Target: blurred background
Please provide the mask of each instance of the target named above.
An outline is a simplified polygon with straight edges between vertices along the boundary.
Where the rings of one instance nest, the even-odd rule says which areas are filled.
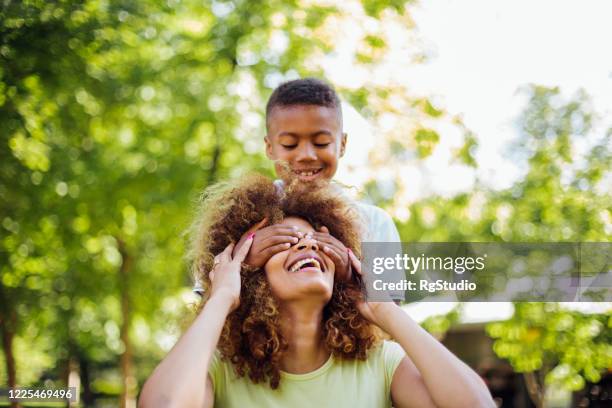
[[[609,242],[612,231],[612,55],[609,51],[611,5],[597,1],[514,1],[294,0],[246,1],[144,0],[137,2],[100,0],[78,1],[4,0],[0,6],[0,304],[0,387],[79,387],[81,407],[134,407],[140,387],[192,318],[192,281],[185,260],[185,237],[200,191],[211,183],[251,171],[274,175],[263,153],[264,105],[273,88],[286,80],[307,76],[328,78],[342,97],[349,142],[337,179],[353,186],[358,197],[385,208],[395,219],[403,241]],[[484,377],[501,407],[610,407],[612,402],[612,307],[610,303],[503,303],[489,304],[415,303],[405,309]]]

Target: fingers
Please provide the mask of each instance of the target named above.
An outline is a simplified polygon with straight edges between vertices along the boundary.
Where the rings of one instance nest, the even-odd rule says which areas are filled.
[[[331,235],[327,233],[316,232],[312,234],[313,238],[317,240],[318,241],[322,242],[339,247],[344,248],[344,244],[336,238]]]
[[[295,244],[300,241],[297,237],[288,235],[274,235],[261,240],[261,247],[264,249],[278,244],[285,243]]]
[[[235,244],[231,242],[223,251],[215,256],[213,266],[209,274],[209,278],[211,282],[214,280],[215,273],[214,273],[217,266],[231,261],[231,255],[233,251]]]
[[[342,253],[336,248],[332,247],[333,246],[324,245],[323,247],[323,251],[330,257],[335,264],[340,265],[345,264],[346,260]]]
[[[236,248],[236,252],[242,245],[242,244],[250,234],[254,232],[259,230],[266,225],[268,221],[268,220],[267,216],[259,222],[250,227],[241,237]]]
[[[332,253],[328,251],[332,251],[337,254],[337,256],[345,262],[346,262],[346,257],[345,252],[346,254],[347,249],[342,242],[333,237],[329,235],[323,235],[319,234],[314,236],[313,238],[322,244],[323,249],[326,253],[330,254]]]
[[[231,261],[231,255],[234,249],[235,244],[234,243],[230,243],[224,250],[221,254],[217,255],[220,258],[215,257],[215,259],[219,259],[220,262],[227,262]]]
[[[237,262],[242,263],[246,257],[251,247],[255,234],[253,231],[247,238],[247,239],[239,249],[234,257],[232,261],[236,261]]]
[[[267,259],[279,252],[284,251],[290,248],[291,244],[286,242],[284,243],[279,244],[266,248],[265,250],[261,251],[261,255]]]
[[[336,266],[336,272],[343,272],[347,265],[347,260],[346,260],[335,250],[330,247],[324,245],[323,250],[329,257]]]
[[[221,258],[225,250],[221,253],[217,254],[214,258],[213,266],[212,267],[210,271],[208,276],[210,281],[212,282],[214,279],[215,273],[215,269],[221,262]],[[226,249],[227,251],[227,246]]]
[[[232,255],[236,257],[236,254],[242,247],[248,236],[252,233],[259,230],[266,225],[268,221],[268,220],[267,216],[259,222],[250,227],[241,237],[236,246]]]
[[[348,251],[349,259],[354,270],[356,270],[359,274],[363,276],[360,260],[357,257],[349,247]]]
[[[335,264],[339,266],[343,266],[350,262],[346,254],[347,253],[347,249],[341,241],[329,234],[329,230],[326,226],[321,226],[318,230],[320,231],[313,234],[313,238],[322,244],[323,250],[332,259]]]
[[[268,222],[268,218],[266,217],[265,217],[258,223],[251,227],[248,231],[249,233],[252,232],[256,231],[265,226]]]
[[[293,227],[276,225],[274,226],[266,227],[256,232],[255,239],[255,244],[254,251],[258,253],[264,250],[268,247],[282,243],[288,242],[293,244],[297,243],[303,234]],[[241,238],[240,245],[245,241],[249,233],[245,233]]]
[[[271,236],[280,235],[292,236],[300,239],[303,235],[297,228],[293,226],[279,225],[275,225],[273,226],[267,227],[259,231],[258,230],[258,234],[262,239],[267,238]]]
[[[265,241],[276,236],[289,237],[288,239],[282,242],[291,241],[292,237],[299,239],[304,235],[294,226],[278,225],[263,227],[267,222],[267,218],[263,218],[265,219],[253,226],[243,234],[240,241],[244,241],[250,233],[257,231],[256,235],[257,241],[260,245],[266,243]],[[279,242],[270,242],[270,244],[275,244]]]

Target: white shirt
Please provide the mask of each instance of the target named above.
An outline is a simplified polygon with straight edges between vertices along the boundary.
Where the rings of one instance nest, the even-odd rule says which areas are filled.
[[[355,204],[366,224],[365,236],[362,238],[362,242],[377,242],[386,244],[375,247],[377,252],[376,256],[380,256],[384,255],[393,257],[397,254],[402,254],[402,249],[399,234],[395,225],[391,217],[385,211],[378,207],[357,201]],[[405,271],[398,269],[387,270],[384,277],[384,281],[389,282],[399,282],[405,278]],[[400,290],[394,290],[386,292],[394,300],[405,301],[405,292]],[[370,288],[371,283],[368,278],[375,278],[371,275],[366,277],[367,285]]]
[[[400,242],[399,234],[395,225],[388,213],[376,206],[357,201],[356,205],[359,211],[366,222],[366,228],[365,235],[362,240],[365,242]]]

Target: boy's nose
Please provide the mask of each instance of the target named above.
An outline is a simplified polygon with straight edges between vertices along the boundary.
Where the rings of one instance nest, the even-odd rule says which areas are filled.
[[[297,157],[298,162],[299,161],[311,161],[316,160],[317,156],[316,155],[315,149],[310,144],[306,144],[299,149]]]

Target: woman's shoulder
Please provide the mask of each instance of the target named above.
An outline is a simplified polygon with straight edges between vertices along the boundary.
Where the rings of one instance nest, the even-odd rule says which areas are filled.
[[[374,347],[370,352],[369,357],[373,357],[385,359],[393,358],[395,356],[400,356],[404,357],[405,353],[402,347],[397,342],[390,340],[382,340],[379,344]]]
[[[374,351],[373,355],[369,358],[376,358],[383,368],[386,384],[390,385],[392,379],[396,369],[406,355],[402,347],[397,343],[393,341],[384,340]]]
[[[364,387],[370,389],[370,393],[374,394],[380,391],[385,395],[389,395],[394,373],[405,355],[404,351],[399,344],[393,341],[382,341],[370,350],[365,360],[354,360],[344,363],[340,363],[340,371],[345,378],[353,378],[359,383],[359,387]]]
[[[402,358],[405,356],[405,352],[399,343],[392,341],[388,340],[384,340],[382,346],[382,351],[386,358],[396,359],[397,358]]]
[[[393,365],[395,361],[401,360],[405,356],[405,352],[399,344],[394,341],[388,340],[382,340],[372,347],[368,352],[365,360],[346,360],[355,364],[378,365],[385,366],[390,364]],[[344,362],[345,360],[336,361],[337,363],[341,361]]]

